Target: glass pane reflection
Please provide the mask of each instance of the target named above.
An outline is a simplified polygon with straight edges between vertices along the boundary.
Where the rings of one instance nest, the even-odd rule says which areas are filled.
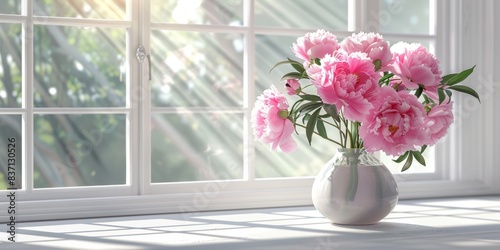
[[[409,1],[387,0],[380,0],[380,12],[379,16],[380,30],[381,32],[392,33],[415,34],[429,34],[430,32],[430,1]]]
[[[151,97],[153,106],[170,107],[212,107],[243,106],[243,34],[186,32],[182,31],[153,31],[151,39],[153,49],[151,58],[154,62]]]
[[[125,52],[126,42],[126,34],[125,29],[78,27],[50,26],[34,26],[34,63],[35,69],[34,76],[35,80],[34,103],[36,107],[116,107],[125,106],[126,83],[126,60]]]
[[[213,180],[239,179],[243,177],[243,114],[207,113],[193,113],[191,114],[157,114],[152,116],[152,127],[151,136],[152,142],[151,161],[152,165],[151,176],[153,183],[168,182]]]
[[[0,190],[5,190],[8,188],[15,187],[19,189],[22,188],[22,175],[23,171],[22,167],[23,159],[23,154],[22,147],[23,143],[22,130],[22,115],[0,115],[0,167]],[[12,183],[9,181],[9,177],[15,177],[15,181]],[[9,172],[14,172],[15,176],[13,174],[9,174]],[[14,184],[14,186],[10,185]]]
[[[79,18],[108,19],[124,19],[126,12],[126,0],[33,0],[33,5],[34,15],[39,16],[75,17]]]
[[[126,143],[126,115],[118,114],[96,114],[86,115],[35,115],[34,120],[34,184],[35,188],[107,185],[126,184],[126,164],[127,160]]]
[[[23,60],[22,55],[21,24],[0,24],[0,37],[2,42],[0,44],[0,108],[10,108],[21,107],[22,101],[22,64]]]
[[[218,25],[223,25],[240,26],[243,22],[243,0],[188,0],[151,0],[151,20],[154,22],[163,22],[181,24],[195,24]]]
[[[263,27],[276,27],[320,29],[319,28],[334,30],[347,30],[348,20],[348,0],[310,0],[306,1],[300,0],[289,0],[285,1],[269,0],[255,0],[255,25]]]

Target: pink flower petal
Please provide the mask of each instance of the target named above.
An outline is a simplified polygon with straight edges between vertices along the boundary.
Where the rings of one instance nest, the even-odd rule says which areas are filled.
[[[294,149],[296,144],[292,137],[293,129],[294,131],[293,124],[289,119],[280,117],[279,114],[280,110],[288,109],[288,104],[285,97],[273,86],[266,90],[258,97],[252,110],[251,118],[252,128],[255,139],[265,143],[271,144],[272,149],[279,147],[285,152],[289,152]]]

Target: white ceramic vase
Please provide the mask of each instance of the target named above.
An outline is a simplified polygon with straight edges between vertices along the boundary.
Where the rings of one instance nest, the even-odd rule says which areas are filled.
[[[333,223],[347,225],[362,225],[375,224],[385,217],[393,210],[397,203],[398,199],[398,188],[395,180],[391,172],[372,154],[367,152],[363,149],[356,149],[340,148],[332,159],[321,169],[314,182],[312,189],[312,198],[314,206],[319,212]]]

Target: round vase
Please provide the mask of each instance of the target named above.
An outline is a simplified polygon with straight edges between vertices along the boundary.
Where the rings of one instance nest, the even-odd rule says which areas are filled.
[[[340,148],[332,159],[321,169],[314,182],[312,189],[312,198],[315,208],[324,216],[334,224],[353,225],[362,225],[375,224],[385,217],[393,210],[397,203],[398,199],[398,188],[395,180],[392,174],[385,165],[378,160],[373,154],[367,152],[363,149]]]

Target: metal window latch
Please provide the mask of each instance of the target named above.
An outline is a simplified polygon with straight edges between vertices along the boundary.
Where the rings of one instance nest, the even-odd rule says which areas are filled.
[[[147,58],[148,62],[148,66],[149,78],[150,81],[152,79],[151,74],[151,63],[150,54],[147,53],[143,45],[139,45],[139,46],[136,51],[136,57],[140,64],[141,62],[141,65],[144,60],[144,58]]]

